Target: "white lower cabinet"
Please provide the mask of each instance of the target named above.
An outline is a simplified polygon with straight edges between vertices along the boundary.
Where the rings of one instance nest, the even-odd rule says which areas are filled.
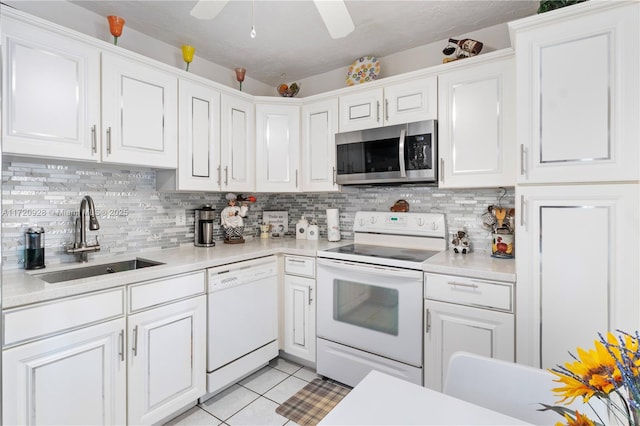
[[[124,340],[125,318],[120,318],[106,322],[8,349],[3,352],[3,424],[22,425],[53,425],[126,424],[126,362],[124,358]]]
[[[129,380],[127,392],[128,398],[128,424],[151,424],[161,420],[196,400],[206,392],[206,296],[200,296],[128,316],[128,335],[129,343],[128,352]]]
[[[435,274],[425,274],[425,306],[424,373],[424,386],[438,391],[442,391],[450,356],[457,351],[463,351],[514,362],[515,345],[513,303],[513,283],[491,281]]]
[[[306,257],[285,256],[284,298],[284,352],[314,363],[316,359],[316,302],[315,259]]]

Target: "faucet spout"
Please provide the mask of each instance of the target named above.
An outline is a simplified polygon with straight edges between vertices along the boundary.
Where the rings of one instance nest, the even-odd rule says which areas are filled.
[[[87,262],[87,253],[101,250],[96,236],[96,244],[92,245],[88,245],[86,240],[87,226],[87,214],[89,217],[88,229],[93,231],[101,229],[97,219],[95,207],[93,200],[89,195],[85,195],[82,200],[80,206],[79,216],[76,222],[76,235],[75,242],[72,248],[67,248],[67,253],[78,254],[80,257],[80,261]],[[78,230],[79,228],[79,239],[77,236]]]

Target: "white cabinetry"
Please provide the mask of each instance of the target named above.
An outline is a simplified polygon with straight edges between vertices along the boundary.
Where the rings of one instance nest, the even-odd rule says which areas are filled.
[[[255,110],[252,100],[226,94],[221,95],[221,172],[222,176],[221,189],[225,191],[255,191]]]
[[[28,425],[41,424],[124,424],[126,420],[126,380],[124,298],[122,288],[67,299],[3,311],[4,328],[3,375],[3,423]]]
[[[256,104],[256,190],[266,192],[291,192],[300,190],[300,108],[296,105],[268,104]]]
[[[2,89],[3,153],[96,161],[100,159],[97,139],[100,133],[100,52],[96,48],[60,31],[51,31],[23,22],[19,15],[15,16],[6,6],[2,9],[2,40],[3,84]]]
[[[301,166],[302,180],[302,190],[307,191],[336,191],[340,188],[336,183],[336,158],[335,135],[338,130],[338,98],[333,98],[304,104],[302,108],[302,162]]]
[[[455,351],[465,351],[508,361],[514,361],[514,346],[513,283],[501,282],[427,273],[425,277],[425,319],[426,323],[424,347],[424,383],[426,387],[441,391],[450,357]]]
[[[314,363],[316,359],[315,347],[316,339],[315,323],[316,313],[315,291],[316,287],[315,274],[315,259],[309,257],[285,256],[284,301],[284,352]]]
[[[220,147],[220,92],[210,86],[181,78],[179,82],[178,161],[178,170],[160,171],[156,173],[158,189],[186,191],[219,191],[221,182]]]
[[[640,115],[640,43],[640,4],[636,2],[588,2],[573,7],[509,23],[516,51],[518,81],[517,86],[518,141],[521,150],[519,182],[528,183],[555,182],[587,182],[633,180],[639,179],[640,127],[638,119]]]
[[[359,91],[351,94],[340,96],[340,116],[339,128],[340,132],[352,131],[383,126],[413,122],[437,118],[437,77],[428,77],[408,81],[374,89]]]
[[[129,287],[130,313],[128,320],[128,420],[128,424],[152,424],[161,421],[206,394],[206,304],[204,271],[151,282],[140,283]]]
[[[462,61],[454,70],[440,74],[438,78],[439,119],[438,128],[438,150],[440,158],[439,188],[515,186],[515,67],[513,58],[510,53],[506,59],[503,54],[496,59],[479,63]]]
[[[169,168],[177,168],[177,77],[147,64],[108,53],[102,53],[102,122],[104,137],[102,147],[102,159],[106,162],[141,165],[152,167]]]
[[[548,369],[567,361],[567,351],[587,345],[597,338],[597,333],[615,329],[636,330],[640,321],[638,308],[640,271],[638,261],[640,254],[638,243],[639,233],[638,211],[639,201],[637,184],[607,184],[601,185],[541,186],[516,188],[516,196],[520,203],[520,217],[516,226],[518,253],[516,260],[518,281],[517,304],[517,362]]]

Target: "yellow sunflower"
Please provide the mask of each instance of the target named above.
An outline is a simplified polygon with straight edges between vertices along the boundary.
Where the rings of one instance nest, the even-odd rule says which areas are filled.
[[[581,347],[577,349],[579,360],[569,363],[564,363],[568,374],[558,371],[550,371],[559,378],[555,381],[564,385],[564,386],[552,389],[554,392],[563,397],[559,402],[567,401],[566,404],[572,403],[577,396],[582,396],[585,403],[594,395],[598,392],[608,394],[616,388],[616,384],[620,382],[621,378],[616,366],[615,360],[603,344],[599,341],[595,341],[595,350],[584,351]]]
[[[576,409],[575,415],[576,413],[576,418],[574,419],[568,414],[564,414],[565,419],[567,423],[565,424],[568,426],[595,426],[594,422],[584,415],[580,414]],[[557,422],[555,426],[564,426],[562,422]]]

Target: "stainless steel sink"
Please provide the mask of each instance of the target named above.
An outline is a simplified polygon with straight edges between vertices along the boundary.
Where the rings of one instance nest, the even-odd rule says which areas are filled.
[[[144,268],[163,264],[164,263],[143,259],[138,258],[134,259],[112,263],[89,266],[39,274],[34,274],[35,277],[50,283],[56,283],[91,277]]]

